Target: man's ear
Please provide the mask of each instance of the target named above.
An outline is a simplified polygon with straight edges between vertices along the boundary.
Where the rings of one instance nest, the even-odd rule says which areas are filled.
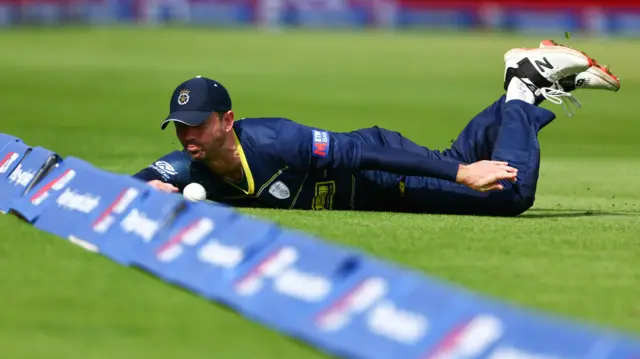
[[[233,111],[227,111],[223,116],[222,120],[222,124],[225,131],[226,132],[230,132],[233,128],[234,122],[235,120]]]

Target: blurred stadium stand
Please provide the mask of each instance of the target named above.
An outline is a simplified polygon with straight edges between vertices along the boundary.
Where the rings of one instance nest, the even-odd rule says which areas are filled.
[[[597,35],[640,36],[640,0],[578,1],[572,0],[558,1],[540,0],[536,1],[516,0],[473,1],[391,0],[0,0],[0,27],[28,25],[83,24],[129,24],[134,23],[152,25],[172,23],[206,26],[257,26],[273,28],[290,27],[321,28],[384,28],[397,29],[420,28],[463,29],[492,29],[529,32],[533,31],[557,33],[561,31],[586,32]]]

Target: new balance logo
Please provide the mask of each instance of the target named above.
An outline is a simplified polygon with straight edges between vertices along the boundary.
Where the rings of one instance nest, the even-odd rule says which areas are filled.
[[[544,73],[545,71],[544,67],[545,68],[550,69],[550,70],[555,68],[554,67],[545,56],[543,59],[544,61],[539,60],[535,60],[535,63],[540,71]]]

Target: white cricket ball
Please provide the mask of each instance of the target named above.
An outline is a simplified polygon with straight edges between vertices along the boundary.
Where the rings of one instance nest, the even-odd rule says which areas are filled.
[[[197,183],[191,183],[185,187],[183,191],[183,195],[185,199],[195,202],[202,201],[206,199],[206,191],[203,186]]]

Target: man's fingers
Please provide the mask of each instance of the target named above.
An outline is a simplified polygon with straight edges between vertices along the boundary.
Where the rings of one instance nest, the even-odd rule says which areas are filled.
[[[489,188],[489,191],[503,190],[504,188],[504,186],[500,184],[497,184]]]
[[[506,171],[499,171],[495,173],[488,177],[488,183],[492,183],[496,182],[500,180],[511,180],[516,178],[517,174],[515,173],[510,172]]]
[[[511,166],[509,166],[507,162],[495,161],[488,161],[489,164],[496,167],[497,169],[504,170],[508,172],[518,172],[517,168],[515,168]]]
[[[513,181],[511,180],[515,180],[517,177],[517,173],[515,173],[505,172],[504,176],[501,179]]]
[[[488,161],[491,163],[495,165],[506,166],[508,166],[508,162],[502,161]]]
[[[498,170],[494,173],[497,173],[504,177],[514,177],[518,175],[518,173],[517,169],[506,168],[502,168]]]
[[[498,183],[496,184],[488,185],[483,187],[479,189],[479,191],[484,192],[496,191],[503,190],[504,188],[504,186]]]
[[[507,165],[498,165],[497,167],[501,170],[508,171],[506,172],[513,173],[517,173],[518,171],[518,169]]]
[[[508,162],[502,161],[487,161],[480,161],[465,167],[465,173],[463,173],[462,178],[459,183],[463,183],[470,187],[480,191],[484,191],[503,190],[505,186],[499,182],[502,181],[508,181],[513,183],[517,181],[518,169],[508,165]]]
[[[511,183],[516,181],[516,173],[510,173],[506,171],[498,171],[487,176],[484,180],[480,181],[480,187],[486,188],[490,190],[495,188],[500,190],[505,189],[503,185],[498,182],[501,180],[509,180]]]
[[[171,184],[163,183],[160,189],[168,192],[172,192],[174,193],[179,192],[179,189]]]
[[[148,182],[149,185],[161,191],[173,193],[179,192],[178,188],[168,183],[165,183],[161,181],[157,180],[153,180]]]

